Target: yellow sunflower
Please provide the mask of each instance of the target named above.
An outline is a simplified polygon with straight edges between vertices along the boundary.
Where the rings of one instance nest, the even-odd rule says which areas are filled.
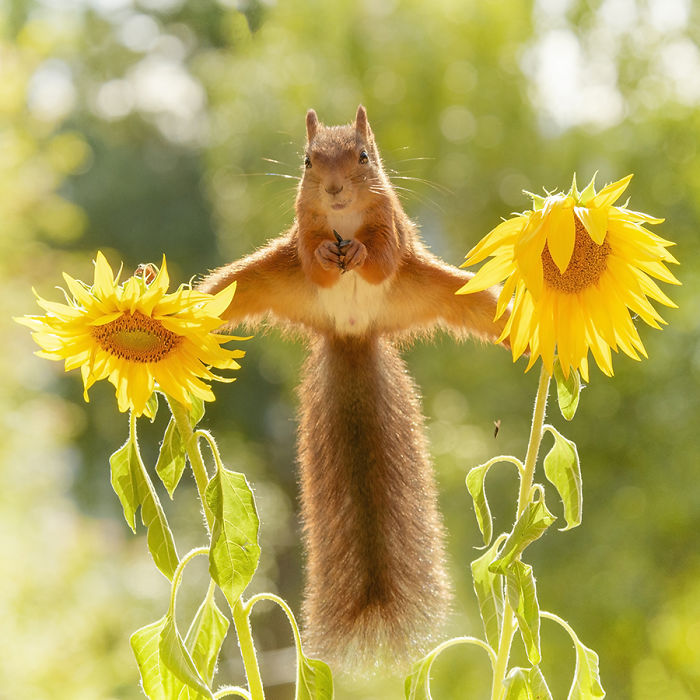
[[[222,324],[220,316],[231,302],[235,291],[235,283],[215,295],[198,292],[187,285],[181,285],[175,292],[168,294],[169,279],[164,256],[159,271],[149,265],[120,285],[102,252],[98,252],[95,261],[94,284],[90,287],[64,273],[71,299],[66,293],[67,304],[46,301],[37,295],[38,304],[47,312],[45,316],[26,316],[16,320],[34,330],[32,337],[42,349],[36,354],[47,359],[65,360],[65,371],[81,367],[86,402],[89,388],[98,380],[107,379],[115,386],[119,410],[123,412],[130,408],[137,416],[147,412],[147,403],[157,385],[164,393],[189,407],[193,396],[211,402],[215,398],[207,380],[232,381],[211,373],[211,368],[240,369],[236,360],[244,355],[243,351],[223,348],[221,344],[241,338],[214,333]]]
[[[468,254],[463,267],[492,257],[458,293],[465,294],[482,290],[505,280],[497,305],[496,318],[501,317],[512,300],[512,311],[499,342],[509,336],[514,361],[529,347],[530,355],[528,370],[540,356],[547,371],[552,374],[555,351],[567,378],[571,369],[579,369],[584,378],[588,380],[588,350],[606,376],[613,375],[611,351],[620,349],[634,359],[647,355],[630,312],[657,329],[665,322],[649,302],[650,298],[670,307],[676,307],[652,278],[671,284],[680,284],[663,263],[678,263],[666,248],[674,244],[645,229],[644,224],[659,224],[663,220],[613,204],[625,190],[632,174],[595,192],[594,178],[582,192],[577,191],[575,178],[568,194],[556,193],[543,197],[532,195],[533,209],[503,222],[486,235]]]

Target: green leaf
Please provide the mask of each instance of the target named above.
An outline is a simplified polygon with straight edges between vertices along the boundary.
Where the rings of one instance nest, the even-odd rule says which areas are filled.
[[[564,509],[564,515],[567,525],[560,530],[567,530],[577,526],[581,523],[582,515],[582,503],[583,497],[581,472],[579,459],[575,443],[562,436],[557,430],[550,426],[544,426],[553,436],[555,441],[553,447],[544,459],[544,468],[546,477],[556,488],[562,501]]]
[[[147,527],[147,546],[158,569],[171,581],[179,562],[173,535],[159,500],[150,482],[145,490],[141,506],[141,516],[143,524]]]
[[[213,695],[207,684],[199,673],[192,658],[179,635],[173,618],[167,614],[160,636],[158,651],[160,659],[161,678],[167,699],[173,698],[195,700],[202,698],[212,699]]]
[[[185,640],[185,645],[201,677],[211,686],[219,653],[229,626],[229,621],[219,609],[214,600],[213,589],[211,589],[195,615]]]
[[[301,653],[298,660],[297,679],[295,700],[333,700],[334,694],[332,675],[330,668],[326,663],[320,660],[309,658]]]
[[[488,546],[491,540],[493,528],[491,514],[485,491],[485,478],[491,462],[472,468],[468,473],[466,479],[466,484],[468,491],[473,499],[475,512],[479,527],[483,537],[484,544]]]
[[[257,566],[260,554],[258,539],[259,521],[252,492],[244,475],[224,469],[216,453],[217,472],[211,479],[205,491],[205,499],[215,518],[211,536],[210,563],[209,569],[211,576],[224,593],[232,608],[252,578]]]
[[[530,689],[532,693],[533,700],[553,700],[551,693],[539,666],[535,666],[528,671],[528,678]]]
[[[190,394],[191,406],[189,410],[189,418],[190,424],[193,429],[198,424],[205,414],[205,408],[206,408],[204,400],[197,396]]]
[[[568,421],[572,420],[576,412],[579,401],[581,386],[580,378],[577,370],[570,371],[568,378],[565,377],[560,363],[557,357],[554,364],[554,376],[556,380],[558,403],[562,416]]]
[[[143,691],[150,700],[170,700],[166,697],[161,679],[159,645],[160,635],[167,621],[167,615],[162,618],[140,629],[133,633],[130,639],[130,643],[140,672]]]
[[[132,531],[136,532],[136,511],[141,505],[141,520],[147,528],[147,544],[157,567],[170,581],[179,562],[172,533],[159,500],[146,471],[139,453],[134,421],[132,417],[129,437],[124,445],[110,457],[111,475],[111,483],[122,504],[125,518]]]
[[[599,659],[597,654],[591,649],[582,644],[577,638],[574,639],[576,654],[576,667],[573,682],[566,700],[596,700],[605,697],[605,692],[602,687],[599,674]]]
[[[494,573],[505,574],[511,563],[524,551],[527,546],[540,537],[556,519],[545,505],[543,497],[540,493],[539,499],[529,502],[516,522],[503,547],[498,557],[488,568]]]
[[[506,689],[505,700],[532,700],[532,696],[529,687],[526,670],[519,667],[514,667],[508,674],[503,683]]]
[[[157,415],[158,410],[159,406],[159,402],[157,392],[154,391],[151,395],[147,402],[145,407],[144,414],[150,421],[152,423],[154,422]]]
[[[432,696],[430,692],[430,672],[434,658],[434,653],[431,653],[413,664],[410,675],[406,679],[404,685],[404,691],[406,700],[432,700]]]
[[[510,566],[506,573],[506,593],[509,604],[515,614],[529,661],[535,666],[541,662],[540,639],[540,613],[532,567],[516,559]]]
[[[498,549],[506,535],[502,535],[483,555],[472,562],[471,567],[474,588],[479,605],[480,614],[483,624],[487,642],[495,649],[498,645],[503,618],[504,604],[503,579],[500,575],[490,571],[489,567],[498,555]]]
[[[156,465],[156,471],[167,490],[171,499],[186,466],[186,447],[178,429],[175,421],[172,417],[166,429]]]
[[[538,666],[529,669],[525,669],[517,667],[511,670],[504,682],[506,689],[505,700],[552,700],[552,696]]]
[[[110,456],[109,461],[111,469],[111,484],[122,505],[125,519],[132,531],[136,533],[136,522],[135,517],[136,511],[141,503],[145,486],[141,472],[137,444],[132,432],[125,444]]]

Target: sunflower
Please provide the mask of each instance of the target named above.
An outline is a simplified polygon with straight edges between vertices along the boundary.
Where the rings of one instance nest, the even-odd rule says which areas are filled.
[[[80,367],[84,386],[84,398],[88,401],[88,390],[97,380],[108,379],[115,387],[119,410],[123,412],[130,409],[137,415],[148,413],[147,404],[157,385],[164,393],[188,407],[194,396],[210,402],[215,398],[207,380],[231,381],[213,373],[210,368],[237,369],[241,366],[235,361],[244,355],[243,351],[223,348],[222,344],[238,338],[212,332],[223,324],[220,316],[232,301],[235,283],[215,295],[199,292],[183,284],[175,292],[168,294],[169,279],[164,255],[159,271],[151,265],[143,267],[123,284],[119,283],[103,254],[98,251],[95,262],[94,284],[90,287],[64,273],[70,296],[66,293],[66,304],[47,301],[37,295],[37,302],[47,313],[43,316],[26,316],[16,320],[34,330],[32,337],[42,349],[36,354],[47,359],[65,360],[65,371]]]
[[[468,254],[463,267],[483,261],[488,256],[492,257],[458,293],[463,294],[480,291],[505,280],[497,305],[496,318],[502,317],[512,300],[512,310],[498,343],[509,337],[514,361],[529,348],[530,356],[528,370],[540,356],[547,371],[552,374],[555,351],[567,378],[572,368],[588,379],[588,353],[589,349],[599,367],[608,377],[613,375],[611,350],[620,351],[637,360],[647,355],[631,315],[637,315],[649,325],[659,329],[665,322],[651,304],[650,299],[670,307],[677,306],[664,294],[652,277],[669,284],[680,284],[664,264],[678,262],[666,249],[674,244],[645,229],[644,224],[658,224],[664,220],[612,204],[625,192],[632,174],[595,192],[594,179],[582,192],[578,193],[575,176],[569,193],[547,193],[546,198],[528,193],[533,201],[533,209],[502,222],[481,240]]]

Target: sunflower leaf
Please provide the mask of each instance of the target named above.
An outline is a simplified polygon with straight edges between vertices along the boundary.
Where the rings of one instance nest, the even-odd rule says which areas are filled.
[[[542,495],[538,500],[531,501],[527,505],[508,536],[497,559],[490,564],[489,569],[492,573],[504,574],[513,561],[524,551],[527,546],[540,537],[557,518],[548,510],[544,502]]]
[[[209,684],[212,682],[219,653],[229,626],[229,621],[219,609],[214,599],[213,590],[211,590],[203,601],[194,618],[185,639],[185,646],[202,678]]]
[[[605,692],[602,687],[599,674],[599,659],[596,652],[582,644],[578,638],[572,637],[575,645],[576,657],[576,667],[573,682],[566,700],[595,700],[605,697]]]
[[[141,505],[141,516],[143,524],[147,527],[147,545],[155,563],[159,570],[171,581],[179,562],[173,535],[160,502],[150,481],[144,471],[144,481],[148,478]]]
[[[535,666],[541,662],[540,642],[540,613],[536,590],[535,580],[531,566],[523,563],[519,560],[514,560],[506,573],[506,591],[509,604],[514,612],[529,661]]]
[[[135,513],[142,501],[145,488],[141,471],[137,443],[133,429],[124,445],[112,454],[109,459],[111,470],[111,484],[122,505],[124,516],[132,532],[136,533],[136,526]]]
[[[405,679],[404,690],[406,700],[432,700],[432,696],[430,692],[430,673],[434,659],[435,654],[434,652],[427,655],[413,664],[410,675]]]
[[[482,556],[474,560],[471,565],[473,584],[479,605],[479,610],[487,641],[493,648],[497,648],[503,619],[504,601],[503,580],[502,576],[491,571],[489,567],[498,555],[498,550],[506,535],[502,535],[494,543]]]
[[[167,490],[171,500],[185,468],[186,462],[186,451],[185,444],[177,427],[175,420],[171,418],[166,429],[156,465],[156,471]]]
[[[189,413],[189,417],[190,423],[193,429],[202,419],[205,413],[205,403],[203,399],[194,395],[190,395],[191,405]]]
[[[209,569],[212,578],[222,590],[230,605],[234,606],[252,578],[257,566],[260,554],[258,539],[259,521],[252,492],[244,475],[225,469],[216,453],[217,472],[211,479],[205,491],[205,499],[215,518],[211,536],[210,563]]]
[[[132,634],[130,640],[130,645],[135,656],[141,677],[141,683],[145,694],[151,700],[167,700],[161,679],[159,645],[160,635],[167,621],[167,615],[155,622],[141,628]]]
[[[493,529],[492,518],[485,490],[485,478],[488,470],[491,464],[487,463],[473,468],[468,473],[466,479],[466,486],[473,500],[475,512],[478,524],[483,537],[484,545],[488,546],[491,540]]]
[[[561,364],[558,358],[554,361],[554,375],[556,382],[558,403],[562,416],[568,421],[572,420],[576,412],[579,401],[581,386],[580,378],[577,370],[570,371],[567,379],[565,376]]]
[[[135,419],[133,414],[130,421],[130,433],[126,443],[110,457],[111,475],[111,484],[122,505],[125,518],[132,532],[136,533],[136,511],[141,506],[141,520],[147,528],[147,545],[157,567],[170,581],[178,564],[178,558],[173,537],[164,512],[146,470],[139,452],[135,424]]]
[[[581,472],[579,459],[575,443],[562,436],[558,431],[551,426],[544,426],[553,436],[555,441],[553,447],[544,459],[544,468],[546,477],[556,488],[561,498],[564,509],[564,515],[567,525],[561,530],[567,530],[577,526],[581,523],[583,494]]]
[[[149,418],[149,419],[152,424],[155,420],[159,406],[159,403],[157,393],[154,391],[146,403],[143,416],[144,415]]]
[[[503,683],[506,689],[505,700],[532,700],[532,694],[529,686],[526,669],[518,667],[514,667],[508,674]]]
[[[517,667],[512,669],[506,678],[504,682],[506,689],[505,700],[552,700],[552,695],[538,666],[535,666],[529,669],[525,669]]]
[[[198,700],[202,698],[213,699],[213,695],[207,684],[199,673],[191,656],[179,634],[173,617],[168,613],[160,633],[158,648],[160,663],[161,678],[167,698],[188,698],[188,700]]]
[[[309,658],[301,654],[298,661],[297,681],[296,688],[295,700],[333,700],[334,695],[332,675],[330,668],[326,663],[320,660]]]

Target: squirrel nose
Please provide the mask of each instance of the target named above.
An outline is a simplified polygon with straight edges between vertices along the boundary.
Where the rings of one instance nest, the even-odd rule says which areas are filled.
[[[343,185],[339,184],[332,183],[332,184],[325,186],[326,192],[332,195],[336,195],[340,193],[343,189]]]

